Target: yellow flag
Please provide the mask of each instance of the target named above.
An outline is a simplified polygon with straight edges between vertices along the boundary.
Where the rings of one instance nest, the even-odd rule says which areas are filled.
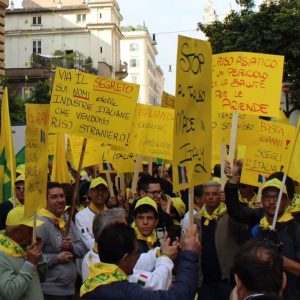
[[[65,134],[59,133],[57,133],[56,144],[56,149],[54,157],[53,166],[51,177],[51,181],[54,181],[62,183],[69,183],[71,182],[66,158],[65,143]]]
[[[11,126],[9,110],[8,97],[8,91],[6,86],[2,100],[1,115],[1,126],[0,149],[0,201],[7,201],[12,195],[14,187],[15,175],[15,171],[16,167],[15,158],[14,146],[13,142]]]

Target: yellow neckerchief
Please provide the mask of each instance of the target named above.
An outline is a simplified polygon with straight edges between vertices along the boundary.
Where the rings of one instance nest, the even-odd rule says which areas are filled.
[[[134,221],[132,224],[132,227],[135,231],[135,233],[137,240],[141,240],[146,241],[149,248],[152,249],[153,249],[155,244],[157,240],[156,232],[157,231],[153,230],[150,236],[146,237],[141,234],[136,225]]]
[[[300,211],[300,194],[294,194],[294,196],[291,202],[286,211],[290,212],[291,213],[299,213]]]
[[[92,291],[98,287],[98,286],[110,284],[110,283],[122,281],[127,280],[127,276],[124,271],[114,264],[109,264],[100,262],[94,264],[90,266],[89,273],[88,277],[87,278],[81,287],[80,292],[80,297]]]
[[[46,217],[52,219],[57,226],[62,230],[65,228],[65,220],[56,216],[48,210],[44,208],[42,208],[38,210],[38,216]]]
[[[91,201],[88,206],[91,211],[95,214],[101,212],[102,210],[100,210],[96,207],[92,201]],[[107,208],[105,204],[103,210],[104,210],[108,209]]]
[[[240,202],[247,205],[248,207],[253,208],[254,208],[255,200],[256,202],[257,195],[255,192],[253,196],[249,201],[247,198],[243,198],[240,193],[239,191],[239,202]]]
[[[293,217],[289,212],[285,211],[285,212],[277,221],[277,223],[285,223],[293,219]],[[268,222],[266,216],[264,217],[260,220],[260,227],[264,229],[268,229],[270,230],[272,226],[273,225],[268,223],[270,222]]]
[[[10,256],[15,257],[25,257],[27,254],[27,252],[17,243],[8,237],[6,235],[4,230],[2,231],[0,231],[0,251],[1,251]]]
[[[202,217],[203,217],[206,219],[204,223],[205,226],[208,226],[210,221],[215,220],[216,220],[221,216],[225,214],[226,214],[227,210],[225,203],[221,202],[217,209],[214,210],[212,214],[209,214],[206,209],[206,204],[203,206],[200,212]]]
[[[14,194],[13,197],[9,198],[8,201],[10,201],[13,205],[13,207],[23,206],[23,205]]]

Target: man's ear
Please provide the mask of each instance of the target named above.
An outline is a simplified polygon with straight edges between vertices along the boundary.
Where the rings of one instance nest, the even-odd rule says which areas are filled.
[[[140,190],[140,192],[139,193],[142,198],[146,196],[146,192],[144,190]]]

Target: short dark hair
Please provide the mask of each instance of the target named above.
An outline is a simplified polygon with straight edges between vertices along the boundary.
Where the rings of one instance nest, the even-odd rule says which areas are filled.
[[[136,239],[134,229],[127,225],[118,223],[113,223],[113,224],[106,226],[99,237],[96,241],[98,245],[98,251],[101,262],[114,264],[118,264],[122,258],[126,253],[133,253]]]
[[[237,275],[248,292],[253,293],[265,293],[278,295],[282,287],[283,271],[283,260],[278,249],[275,244],[270,241],[258,240],[251,240],[242,246],[235,257],[233,268],[233,272]]]
[[[48,182],[47,185],[47,191],[54,188],[59,188],[63,189],[63,187],[61,183],[57,182]]]
[[[156,219],[158,218],[158,214],[157,212],[152,206],[148,205],[142,205],[140,206],[136,209],[134,211],[134,218],[136,218],[138,214],[142,214],[150,212],[153,212]]]
[[[150,175],[145,174],[141,176],[137,184],[137,188],[138,192],[142,191],[140,190],[147,191],[150,184],[160,184],[160,180]]]

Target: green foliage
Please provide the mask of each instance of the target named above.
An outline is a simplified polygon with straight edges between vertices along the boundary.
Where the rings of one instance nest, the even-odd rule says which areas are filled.
[[[223,22],[216,21],[211,24],[198,23],[198,29],[205,33],[212,45],[213,53],[220,53],[232,51],[243,51],[282,55],[285,56],[284,76],[283,80],[292,83],[291,87],[292,95],[291,99],[299,108],[300,104],[300,38],[300,5],[299,1],[293,0],[271,0],[262,4],[257,12],[253,11],[253,1],[249,0],[235,0],[242,7],[240,12],[233,11],[225,18]]]
[[[33,103],[38,104],[36,103],[43,104],[48,104],[50,103],[51,93],[51,89],[49,81],[40,81],[36,84],[31,96],[27,101],[27,103]]]

